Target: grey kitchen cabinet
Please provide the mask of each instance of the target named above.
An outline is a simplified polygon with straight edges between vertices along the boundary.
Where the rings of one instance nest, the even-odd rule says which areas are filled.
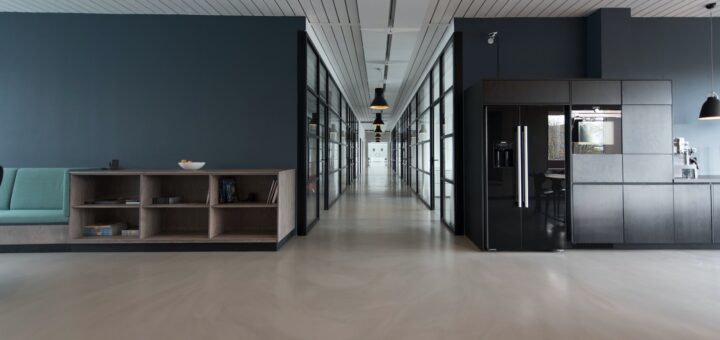
[[[486,80],[483,85],[483,97],[486,105],[499,105],[503,104],[520,105],[524,104],[528,105],[539,104],[561,104],[570,103],[570,81],[515,81],[493,80]]]
[[[674,184],[674,209],[675,231],[675,243],[712,243],[712,219],[711,188],[710,184]]]
[[[623,178],[626,183],[672,183],[673,179],[673,160],[671,154],[663,155],[653,155],[623,154]]]
[[[675,238],[674,231],[674,216],[673,185],[652,184],[648,185],[637,185],[627,184],[623,186],[625,244],[664,244],[673,243]]]
[[[623,243],[624,238],[623,231],[623,185],[600,185],[589,184],[585,185],[573,185],[572,241],[576,244],[616,244]]]
[[[713,199],[712,222],[713,233],[714,243],[720,243],[720,183],[713,183],[712,187]]]
[[[671,105],[672,103],[672,85],[671,81],[634,81],[622,81],[622,95],[623,104],[637,104],[644,105],[648,104]]]
[[[618,154],[572,154],[572,179],[574,183],[613,183],[611,182],[621,183],[623,179],[622,155]]]
[[[620,105],[622,102],[622,92],[621,81],[587,80],[579,80],[571,82],[571,100],[572,104],[587,105]]]
[[[668,154],[672,153],[672,142],[673,138],[672,129],[672,106],[668,105],[623,105],[622,132],[622,139],[623,153],[630,154]]]

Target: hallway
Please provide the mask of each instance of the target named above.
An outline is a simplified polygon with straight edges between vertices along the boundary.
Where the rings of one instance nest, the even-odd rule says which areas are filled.
[[[454,237],[422,203],[382,169],[372,169],[365,179],[351,188],[321,220],[308,237],[296,238],[277,253],[120,253],[0,254],[0,327],[3,339],[442,339],[604,339],[608,338],[661,339],[710,339],[720,332],[720,257],[713,251],[569,251],[565,253],[481,253],[464,237]]]

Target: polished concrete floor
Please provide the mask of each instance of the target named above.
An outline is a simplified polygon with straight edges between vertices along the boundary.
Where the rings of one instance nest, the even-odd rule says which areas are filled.
[[[720,339],[720,251],[570,251],[563,253],[481,253],[463,237],[453,237],[421,203],[390,178],[383,169],[373,169],[367,178],[352,189],[327,213],[308,237],[294,239],[277,253],[142,253],[0,254],[0,340],[11,339],[584,339]]]

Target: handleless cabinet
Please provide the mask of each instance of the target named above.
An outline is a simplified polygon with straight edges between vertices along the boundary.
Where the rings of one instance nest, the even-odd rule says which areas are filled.
[[[622,155],[618,154],[572,154],[572,179],[574,183],[619,183],[623,181],[622,159]]]
[[[672,84],[670,80],[660,81],[641,81],[634,80],[630,81],[622,81],[622,95],[623,104],[639,104],[644,105],[648,104],[671,105],[672,103]]]
[[[620,105],[622,101],[621,81],[590,80],[571,81],[571,100],[572,104],[587,105]]]
[[[484,81],[483,96],[485,104],[490,105],[499,105],[510,104],[514,105],[561,104],[570,103],[570,81],[515,81],[493,80]]]
[[[573,209],[572,238],[574,244],[614,244],[623,243],[623,185],[573,185]]]
[[[720,182],[712,185],[713,196],[712,221],[712,228],[713,228],[712,232],[714,240],[713,239],[714,243],[720,243]]]
[[[672,183],[673,179],[673,160],[671,154],[663,155],[631,155],[625,154],[623,157],[623,178],[626,183]]]
[[[712,243],[712,221],[711,186],[708,184],[674,184],[674,209],[675,231],[675,243]]]
[[[672,153],[672,107],[669,105],[623,105],[622,140],[623,152],[627,154],[668,154]]]
[[[665,244],[674,242],[674,216],[673,185],[652,184],[654,185],[623,185],[625,242],[631,244],[647,243],[652,244]]]

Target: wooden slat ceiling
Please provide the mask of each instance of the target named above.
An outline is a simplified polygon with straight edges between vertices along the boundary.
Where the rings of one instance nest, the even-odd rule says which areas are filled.
[[[305,16],[308,21],[308,33],[317,46],[341,89],[346,95],[360,121],[369,121],[374,118],[366,107],[371,98],[370,88],[375,85],[368,82],[368,72],[378,72],[367,67],[364,51],[358,2],[371,1],[385,7],[389,6],[389,0],[380,1],[376,0],[0,0],[0,11],[11,12],[43,12],[66,13],[201,15],[272,16]],[[703,5],[711,0],[430,0],[419,2],[418,6],[428,5],[414,47],[405,67],[406,71],[402,81],[393,95],[394,107],[385,114],[386,130],[392,127],[398,118],[398,113],[408,102],[410,97],[417,89],[419,80],[426,74],[429,62],[436,58],[439,46],[443,46],[452,32],[451,22],[453,17],[570,17],[585,16],[599,8],[631,8],[634,17],[694,17],[708,15]],[[395,15],[402,16],[402,6]],[[408,49],[407,44],[397,47]]]
[[[475,18],[516,17],[575,17],[586,16],[600,8],[630,8],[633,17],[701,17],[709,15],[704,5],[712,0],[433,0],[428,9],[420,37],[417,42],[409,66],[398,95],[396,110],[403,109],[417,90],[423,77],[427,74],[430,62],[436,60],[440,46],[445,46],[452,32],[451,22],[454,17]],[[389,115],[389,126],[393,126],[400,115]]]

